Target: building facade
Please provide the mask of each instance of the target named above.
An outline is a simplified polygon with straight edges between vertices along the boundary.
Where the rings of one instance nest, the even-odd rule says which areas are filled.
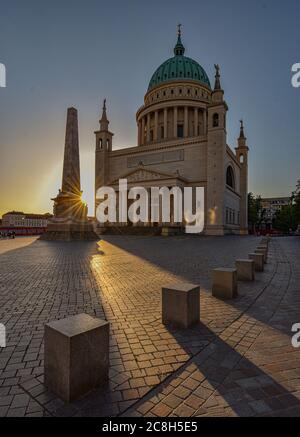
[[[179,28],[178,37],[173,56],[158,67],[151,78],[144,100],[144,104],[137,110],[136,119],[138,135],[137,146],[113,151],[113,134],[109,129],[105,100],[99,130],[95,131],[96,140],[95,163],[95,198],[98,189],[103,186],[110,186],[118,190],[118,180],[127,178],[129,190],[132,186],[155,187],[205,187],[205,226],[204,233],[208,235],[223,235],[227,233],[248,234],[247,207],[248,175],[248,150],[242,120],[237,145],[234,151],[227,145],[226,119],[228,108],[221,85],[219,65],[215,65],[216,72],[213,89],[205,70],[194,60],[185,56],[185,49],[181,40],[181,33]],[[164,226],[160,220],[155,226]],[[95,207],[100,202],[96,198]]]
[[[2,216],[2,227],[23,227],[34,228],[38,227],[43,228],[47,227],[48,220],[52,217],[51,214],[27,214],[22,212],[16,211],[12,211],[7,213]]]
[[[274,220],[276,213],[282,209],[282,208],[291,204],[291,198],[289,197],[275,197],[273,198],[262,198],[261,201],[261,206],[263,211],[264,221],[265,225],[268,230],[272,229],[273,220]]]

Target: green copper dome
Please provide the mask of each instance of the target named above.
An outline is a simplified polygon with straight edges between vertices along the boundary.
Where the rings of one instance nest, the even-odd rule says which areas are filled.
[[[211,87],[209,79],[204,69],[194,60],[188,57],[184,56],[185,49],[181,41],[181,36],[179,31],[177,43],[174,49],[175,56],[167,60],[157,68],[151,79],[148,87],[148,91],[157,86],[165,82],[175,81],[180,80],[191,80],[205,85]]]

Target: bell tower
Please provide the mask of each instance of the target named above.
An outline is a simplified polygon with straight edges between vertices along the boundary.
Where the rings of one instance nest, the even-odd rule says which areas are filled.
[[[95,131],[96,146],[95,151],[95,213],[99,202],[97,201],[96,196],[97,190],[101,187],[106,185],[108,181],[109,175],[109,155],[112,150],[112,142],[113,134],[108,130],[109,123],[106,112],[106,98],[103,102],[102,115],[99,121],[100,127],[99,131]]]
[[[221,87],[220,78],[220,69],[218,65],[215,65],[216,72],[215,77],[215,85],[212,93],[211,102],[208,106],[207,111],[208,128],[207,143],[207,178],[206,201],[206,235],[224,235],[224,208],[225,186],[225,175],[226,143],[226,115],[228,108],[224,98],[224,92]]]
[[[247,138],[245,137],[243,120],[240,120],[240,134],[238,140],[237,139],[238,145],[236,149],[236,156],[241,166],[240,171],[240,226],[240,232],[243,236],[248,234],[248,153],[249,149],[247,145]]]

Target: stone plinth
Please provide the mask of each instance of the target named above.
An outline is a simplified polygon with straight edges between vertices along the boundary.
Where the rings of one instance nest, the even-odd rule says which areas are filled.
[[[229,268],[218,268],[213,270],[213,277],[212,296],[223,299],[231,299],[237,296],[237,270]]]
[[[248,255],[249,259],[253,260],[254,262],[255,267],[255,271],[257,271],[262,272],[264,269],[264,255],[260,253],[252,253]]]
[[[253,260],[245,259],[238,259],[240,260],[236,260],[237,278],[241,281],[253,281],[255,278],[255,271],[254,262]]]
[[[47,226],[47,231],[41,235],[40,239],[45,240],[60,240],[64,241],[83,240],[100,240],[99,236],[94,232],[93,224],[91,222],[85,221],[82,222],[74,220],[52,219]]]
[[[109,323],[103,320],[92,317],[86,314],[80,314],[78,315],[51,322],[45,325],[45,384],[49,389],[66,402],[72,401],[86,394],[91,390],[103,385],[107,382],[108,378],[109,362]]]
[[[199,323],[200,317],[200,288],[199,286],[187,283],[180,283],[174,284],[162,288],[162,323],[185,328],[187,328],[195,324]]]

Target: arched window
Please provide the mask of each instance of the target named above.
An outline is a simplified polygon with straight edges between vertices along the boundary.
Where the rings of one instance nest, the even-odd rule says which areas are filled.
[[[107,148],[109,148],[110,144],[109,139],[107,139],[106,142]]]
[[[216,112],[213,116],[213,127],[218,127],[219,125],[219,114],[217,113]]]
[[[103,144],[102,143],[102,139],[99,139],[99,148],[102,149]]]
[[[242,153],[239,158],[239,161],[242,165],[244,162],[244,156]]]
[[[235,181],[234,172],[231,166],[229,165],[227,169],[226,176],[226,185],[227,185],[233,189],[235,189]]]

